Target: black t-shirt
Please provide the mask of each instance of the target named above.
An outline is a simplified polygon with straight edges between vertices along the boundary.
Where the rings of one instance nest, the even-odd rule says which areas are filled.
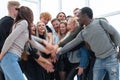
[[[49,54],[45,54],[44,52],[41,52],[42,57],[47,58],[48,58],[52,55]],[[41,35],[39,35],[39,38],[46,39],[45,36]],[[45,45],[44,44],[44,46],[45,46]]]
[[[48,33],[52,33],[52,30],[51,29],[47,24],[46,27]]]
[[[14,20],[12,17],[6,16],[0,19],[0,53],[2,48],[2,47],[5,41],[5,40],[8,36],[12,27]]]

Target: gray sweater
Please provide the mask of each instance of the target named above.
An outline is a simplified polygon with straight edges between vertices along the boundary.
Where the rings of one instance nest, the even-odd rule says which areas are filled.
[[[110,24],[103,20],[101,20],[101,24],[103,25],[104,29],[102,28],[99,22],[99,20],[92,20],[94,21],[87,26],[80,32],[79,33],[76,37],[76,38],[72,40],[72,41],[67,44],[61,49],[59,54],[62,54],[70,50],[76,46],[83,41],[86,41],[90,46],[92,50],[95,54],[97,58],[105,58],[117,52],[117,51],[112,44],[109,38],[108,37],[108,36],[105,31],[105,30],[110,34],[113,36],[114,41],[117,46],[120,46],[120,36],[118,32],[113,28],[114,27],[110,25]]]
[[[13,29],[11,33],[7,38],[3,46],[2,51],[4,53],[9,52],[17,54],[20,58],[22,53],[23,52],[25,43],[28,41],[33,45],[31,46],[33,46],[38,49],[38,50],[43,51],[44,47],[37,42],[32,38],[30,41],[29,38],[28,24],[26,20],[23,20],[19,22],[13,26]]]

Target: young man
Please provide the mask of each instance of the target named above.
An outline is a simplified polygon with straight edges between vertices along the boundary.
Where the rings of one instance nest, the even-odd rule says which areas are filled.
[[[9,1],[7,6],[8,10],[8,16],[6,16],[0,19],[0,53],[5,40],[8,36],[12,27],[14,20],[14,19],[17,15],[17,12],[19,12],[15,9],[19,8],[20,4],[18,1]],[[0,72],[0,80],[4,80],[3,74]]]
[[[53,33],[53,44],[55,45],[60,41],[59,36],[59,28],[60,20],[56,18],[54,19],[52,19],[51,23],[53,27],[54,30],[52,31]]]
[[[0,51],[1,53],[1,49],[3,45],[5,40],[8,36],[12,27],[14,20],[17,14],[18,10],[15,9],[19,8],[20,4],[18,1],[9,1],[8,4],[7,9],[8,7],[8,16],[6,16],[0,19]]]
[[[76,38],[67,44],[61,49],[59,54],[62,54],[63,51],[63,54],[65,50],[69,50],[73,48],[83,41],[85,41],[90,45],[90,49],[95,53],[96,59],[93,70],[93,80],[103,80],[105,74],[107,71],[109,75],[109,79],[112,80],[119,80],[119,63],[117,57],[120,59],[120,52],[118,53],[114,45],[113,44],[113,43],[119,47],[120,47],[120,36],[119,34],[110,24],[103,20],[98,20],[100,19],[93,20],[93,14],[92,10],[88,7],[83,7],[85,8],[82,8],[79,14],[80,25],[81,24],[85,25],[85,28],[80,32],[79,33]],[[113,38],[113,42],[112,43],[110,37],[109,39],[107,32],[106,34],[106,30]],[[102,23],[102,27],[101,25]]]
[[[80,9],[79,8],[75,8],[73,11],[74,17],[78,17],[78,16]]]

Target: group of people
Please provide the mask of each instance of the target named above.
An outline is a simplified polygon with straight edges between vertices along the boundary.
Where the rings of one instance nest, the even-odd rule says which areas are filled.
[[[119,66],[120,54],[119,49],[117,52],[117,50],[120,46],[120,37],[119,33],[115,30],[113,26],[108,23],[105,19],[94,19],[93,17],[93,13],[92,9],[88,7],[84,7],[80,9],[78,8],[74,9],[73,12],[74,16],[68,15],[68,16],[63,12],[59,12],[56,17],[53,20],[49,12],[44,12],[40,13],[40,18],[36,25],[33,22],[33,20],[34,16],[32,11],[29,7],[25,6],[20,6],[20,3],[17,1],[9,1],[8,4],[8,16],[6,16],[0,19],[0,63],[1,71],[4,75],[5,80],[25,80],[25,79],[23,75],[24,73],[28,80],[73,80],[74,76],[74,75],[71,75],[73,70],[75,71],[75,75],[78,75],[77,76],[77,80],[119,80]],[[91,63],[90,58],[95,58],[95,62],[94,60],[92,64],[93,67],[91,68],[89,66]],[[91,73],[89,73],[94,75],[86,75],[86,69],[88,72],[91,69]],[[50,20],[53,28],[53,29],[47,25]],[[95,54],[93,55],[91,57],[91,54]],[[108,78],[103,78],[106,76]],[[87,77],[88,78],[83,78],[83,77]]]

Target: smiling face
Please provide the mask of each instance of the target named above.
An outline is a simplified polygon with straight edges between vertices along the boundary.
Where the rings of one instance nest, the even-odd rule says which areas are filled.
[[[52,24],[55,31],[58,32],[59,31],[59,27],[60,23],[57,19],[53,21]]]
[[[46,31],[45,24],[42,22],[38,22],[37,26],[38,32],[39,33],[45,33]]]
[[[32,24],[31,29],[31,34],[34,35],[35,35],[36,29],[35,30],[35,26],[36,25]]]
[[[67,23],[67,27],[70,31],[71,30],[74,28],[74,23],[69,19]]]
[[[70,32],[74,31],[76,27],[80,26],[79,25],[78,21],[73,17],[69,18],[69,19],[67,23],[67,28],[68,28]]]
[[[67,23],[62,23],[64,22],[60,23],[60,33],[62,34],[66,34],[67,32]]]
[[[61,12],[57,15],[57,19],[59,19],[61,21],[65,21],[66,20],[66,16],[65,13]]]

